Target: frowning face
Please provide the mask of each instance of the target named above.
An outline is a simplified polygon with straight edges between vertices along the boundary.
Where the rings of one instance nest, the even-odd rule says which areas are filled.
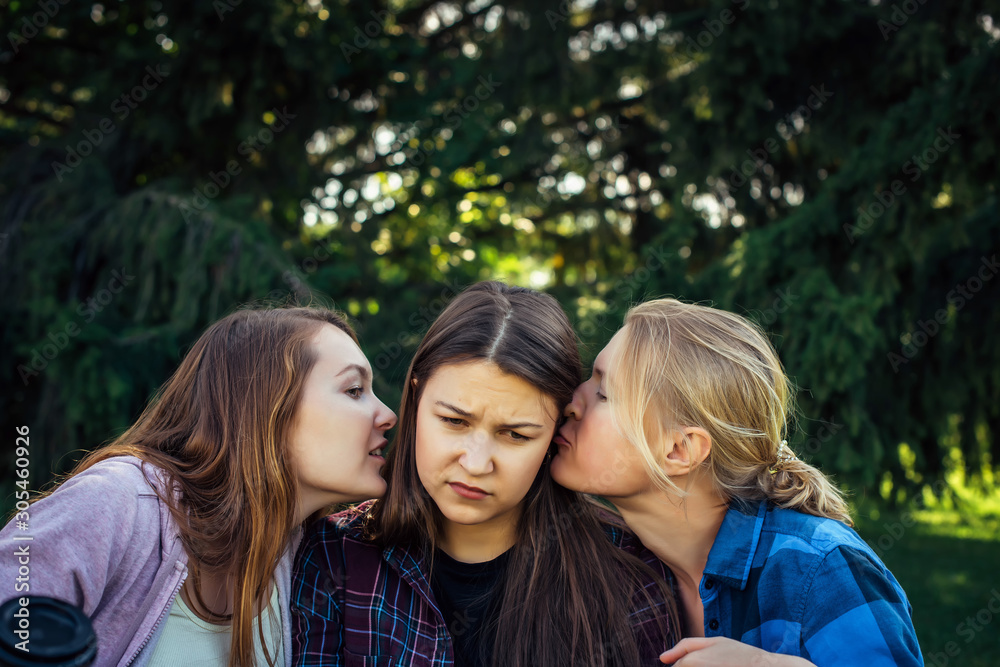
[[[426,381],[417,410],[415,455],[419,479],[444,517],[446,535],[450,524],[461,526],[479,526],[486,532],[501,534],[516,526],[522,502],[539,472],[556,427],[559,409],[554,400],[523,379],[504,373],[493,362],[475,361],[442,366]]]

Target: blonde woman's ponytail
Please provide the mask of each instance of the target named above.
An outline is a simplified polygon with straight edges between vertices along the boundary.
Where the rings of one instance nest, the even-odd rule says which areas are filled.
[[[809,514],[836,519],[852,527],[853,525],[848,506],[839,489],[818,469],[798,458],[788,446],[786,441],[782,441],[778,447],[777,461],[770,465],[762,465],[757,477],[757,484],[767,498],[777,507],[798,510]]]

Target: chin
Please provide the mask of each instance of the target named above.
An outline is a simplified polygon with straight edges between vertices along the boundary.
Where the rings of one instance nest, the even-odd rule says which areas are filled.
[[[444,507],[435,501],[439,511],[446,520],[455,524],[464,525],[476,525],[488,520],[491,516],[486,516],[483,511],[467,507],[446,506]]]

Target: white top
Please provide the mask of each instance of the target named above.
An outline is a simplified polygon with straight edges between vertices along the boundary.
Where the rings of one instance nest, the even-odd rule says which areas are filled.
[[[154,647],[148,663],[149,667],[175,667],[180,664],[189,667],[226,667],[230,653],[231,637],[231,626],[211,624],[199,618],[185,603],[179,593],[174,599],[159,639]],[[272,586],[272,593],[268,605],[261,613],[266,643],[275,665],[285,665],[281,614],[277,586]],[[255,664],[263,666],[268,664],[261,644],[255,617],[253,624],[253,636]]]

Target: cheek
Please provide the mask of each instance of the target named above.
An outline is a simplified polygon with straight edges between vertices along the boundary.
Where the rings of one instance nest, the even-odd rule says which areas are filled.
[[[515,460],[502,461],[498,462],[501,466],[510,471],[510,476],[508,480],[508,485],[521,500],[530,488],[542,465],[547,448],[547,441],[545,445],[529,451],[519,452]]]
[[[446,440],[435,426],[434,422],[423,418],[418,414],[415,432],[414,455],[418,474],[422,481],[426,481],[427,474],[441,467],[443,458],[445,458],[444,447]]]
[[[589,414],[580,424],[578,444],[583,459],[593,467],[600,469],[608,459],[612,457],[620,437],[613,425],[608,414],[596,411]]]

